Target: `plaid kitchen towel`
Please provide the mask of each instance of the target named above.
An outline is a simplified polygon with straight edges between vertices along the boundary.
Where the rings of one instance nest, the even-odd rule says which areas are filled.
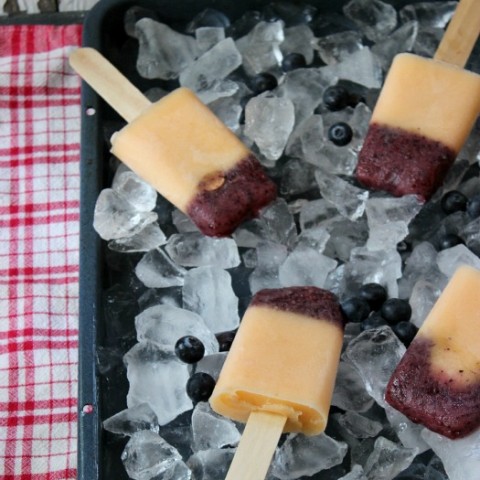
[[[69,52],[81,43],[81,26],[20,25],[0,27],[0,480],[74,479],[76,475],[76,436],[78,317],[78,270],[80,94],[80,80],[69,67],[67,60]]]

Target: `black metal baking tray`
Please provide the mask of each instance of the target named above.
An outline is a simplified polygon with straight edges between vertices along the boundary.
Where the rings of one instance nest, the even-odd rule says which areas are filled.
[[[102,310],[103,292],[114,283],[112,278],[121,274],[119,270],[112,272],[108,262],[105,245],[94,230],[92,225],[95,202],[101,189],[108,186],[110,181],[108,133],[116,126],[121,126],[122,122],[116,113],[100,99],[90,87],[82,83],[81,174],[80,251],[80,312],[79,335],[79,391],[78,414],[78,480],[128,479],[119,458],[125,442],[112,437],[101,429],[101,421],[126,407],[126,381],[113,375],[105,377],[98,372],[97,359],[103,346],[109,343],[109,326]],[[231,0],[102,0],[85,16],[83,44],[98,50],[118,68],[142,91],[154,86],[170,87],[162,82],[142,79],[135,71],[135,41],[125,33],[123,20],[126,11],[133,6],[144,7],[156,11],[160,20],[174,28],[187,22],[196,14],[208,7],[222,11],[233,21],[249,10],[260,10],[272,0],[244,0],[235,2]],[[321,12],[341,12],[345,0],[308,0],[300,3],[314,5]],[[398,8],[415,0],[390,0],[391,4]],[[116,399],[115,408],[108,407],[105,400],[112,395]],[[125,321],[134,321],[130,311]]]

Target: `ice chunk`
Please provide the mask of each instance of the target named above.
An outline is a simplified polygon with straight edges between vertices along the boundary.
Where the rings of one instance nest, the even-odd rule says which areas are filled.
[[[131,408],[125,409],[103,421],[103,428],[108,431],[117,434],[130,436],[135,433],[140,431],[147,430],[158,434],[159,430],[159,426],[157,417],[155,413],[147,403],[142,403]]]
[[[422,435],[425,440],[442,461],[449,479],[452,480],[460,480],[473,479],[477,478],[480,471],[480,429],[470,435],[461,439],[451,440],[443,436],[428,430],[424,428]]]
[[[194,480],[224,480],[227,474],[231,462],[235,453],[235,449],[225,448],[223,449],[213,449],[200,451],[191,456],[187,462],[188,467],[191,469]]]
[[[302,24],[286,28],[284,32],[285,39],[280,46],[281,52],[285,55],[292,53],[298,53],[303,55],[306,61],[307,65],[311,64],[313,60],[314,54],[312,43],[314,39],[314,34],[308,25]]]
[[[229,238],[214,238],[205,236],[199,232],[185,232],[171,235],[165,247],[165,249],[173,261],[180,265],[188,267],[211,266],[216,266],[222,268],[232,268],[240,265],[240,259],[237,248],[233,239]]]
[[[189,270],[186,275],[183,292],[183,307],[200,315],[210,330],[215,333],[223,331],[232,330],[239,326],[238,299],[232,289],[232,282],[230,274],[221,268],[208,266],[206,267],[200,267]]]
[[[430,27],[443,29],[451,19],[458,4],[456,1],[441,1],[435,3],[435,8],[432,8],[431,2],[418,2],[407,5],[401,9],[399,13],[400,19],[403,23],[414,20],[419,22],[422,27]]]
[[[280,45],[284,39],[283,22],[279,21],[271,22],[262,21],[257,23],[253,29],[245,36],[236,41],[237,46],[243,57],[243,66],[248,75],[253,75],[267,71],[272,68],[279,65],[283,57],[280,49]]]
[[[360,33],[355,31],[342,31],[344,32],[335,33],[315,39],[314,48],[317,49],[320,57],[327,65],[337,63],[342,61],[349,56],[363,48],[362,37]]]
[[[279,266],[283,263],[287,256],[287,247],[283,245],[279,245],[272,242],[262,242],[256,247],[257,255],[257,266],[250,276],[249,281],[251,293],[254,294],[258,291],[264,288],[277,288],[281,287],[279,279]]]
[[[200,53],[204,53],[209,50],[213,47],[218,43],[225,39],[225,29],[221,27],[199,27],[195,32],[197,42],[197,46]]]
[[[326,279],[329,273],[337,267],[337,262],[331,258],[324,255],[312,248],[307,246],[300,246],[290,253],[279,269],[279,277],[280,283],[283,287],[298,286],[307,286],[312,285],[320,288],[324,288]]]
[[[194,408],[192,416],[193,448],[194,452],[205,450],[222,448],[229,446],[234,446],[240,441],[240,434],[233,421],[217,414],[213,411],[207,402],[199,402]]]
[[[333,414],[333,418],[338,422],[340,426],[344,428],[349,434],[355,438],[368,438],[377,436],[383,428],[382,423],[368,418],[355,412],[347,412],[344,414]]]
[[[157,214],[149,211],[139,211],[120,193],[110,188],[106,188],[101,191],[97,199],[94,212],[93,225],[95,230],[104,240],[123,239],[137,234],[143,230],[146,226],[157,220]]]
[[[188,335],[194,336],[201,340],[204,345],[206,354],[218,352],[219,347],[218,342],[212,332],[208,328],[202,318],[196,313],[174,306],[173,305],[156,305],[148,308],[135,317],[135,325],[137,332],[137,337],[139,341],[150,341],[167,350],[173,351],[175,344],[179,338]]]
[[[194,232],[199,232],[198,228],[188,216],[178,209],[174,209],[172,213],[172,221],[179,233]]]
[[[242,64],[242,57],[235,44],[232,38],[226,38],[215,45],[187,67],[180,74],[179,80],[181,85],[191,89],[200,95],[203,91],[208,90],[217,82],[224,79]]]
[[[343,476],[337,480],[368,480],[361,466],[357,464],[355,464],[347,475]]]
[[[136,23],[135,34],[139,42],[139,51],[137,59],[137,68],[139,72],[143,77],[151,79],[157,78],[167,80],[177,78],[180,72],[193,62],[198,54],[196,41],[193,37],[181,34],[173,30],[167,25],[148,18],[143,18]]]
[[[215,354],[205,355],[195,366],[195,372],[202,372],[207,373],[211,376],[216,380],[218,379],[219,375],[227,356],[228,352],[213,353]]]
[[[130,237],[111,240],[108,244],[108,246],[111,250],[125,253],[132,252],[147,252],[157,248],[166,242],[166,236],[160,228],[158,223],[154,222],[145,226],[141,231]]]
[[[365,412],[372,406],[374,401],[367,391],[364,383],[355,366],[346,358],[342,358],[339,364],[335,386],[332,401],[332,405],[336,406],[347,411],[361,412]]]
[[[151,342],[140,342],[133,347],[124,355],[124,361],[127,367],[127,376],[129,383],[129,389],[127,397],[127,406],[130,408],[142,403],[148,403],[157,416],[160,425],[166,424],[182,413],[192,408],[192,403],[186,392],[185,387],[189,377],[188,366],[178,360],[174,353],[163,349]]]
[[[399,198],[385,197],[372,197],[367,200],[365,209],[369,228],[369,238],[366,247],[372,250],[385,250],[390,248],[395,249],[398,243],[408,235],[408,226],[410,222],[417,214],[420,210],[422,206],[418,200],[414,195],[407,195]]]
[[[294,125],[295,120],[293,103],[287,98],[280,98],[271,96],[271,94],[267,93],[252,98],[247,104],[245,111],[245,135],[253,140],[266,158],[272,160],[277,160],[282,154]]]
[[[355,294],[363,283],[378,283],[384,286],[387,290],[390,297],[398,297],[398,288],[397,281],[401,276],[402,261],[399,253],[395,250],[380,250],[372,251],[363,247],[356,247],[351,250],[350,260],[345,265],[345,282],[348,293]]]
[[[348,4],[343,7],[343,11],[346,17],[352,20],[361,30],[368,39],[377,42],[384,39],[397,25],[397,13],[394,7],[379,0],[351,0]]]
[[[158,194],[155,189],[132,171],[125,169],[117,169],[117,171],[112,182],[112,188],[121,195],[138,211],[150,211],[155,208]]]
[[[146,253],[139,262],[135,269],[135,273],[145,286],[152,288],[163,288],[183,285],[184,281],[185,269],[175,264],[161,249],[157,248]]]
[[[420,27],[418,31],[415,43],[413,47],[413,53],[426,57],[433,57],[443,36],[444,32],[443,28],[424,27]]]
[[[315,173],[315,177],[319,186],[323,198],[337,208],[340,214],[352,220],[356,220],[363,215],[366,201],[369,195],[368,191],[354,186],[338,177],[319,170]]]
[[[301,209],[299,221],[302,232],[309,229],[319,227],[325,226],[331,218],[338,215],[338,211],[335,206],[325,200],[326,199],[321,198],[316,200],[313,200],[303,205]]]
[[[395,478],[398,473],[409,467],[413,460],[417,454],[417,449],[406,448],[383,437],[378,437],[375,443],[374,450],[368,458],[365,467],[365,473],[369,480],[391,480]]]
[[[462,239],[463,238],[467,247],[478,256],[480,256],[480,217],[477,218],[466,224],[459,233]]]
[[[282,445],[276,451],[272,462],[271,471],[273,475],[281,480],[290,480],[304,476],[310,476],[320,471],[328,469],[341,463],[347,452],[348,447],[346,443],[337,441],[323,433],[315,436],[307,436],[295,434],[290,434]]]
[[[283,165],[282,170],[280,186],[280,194],[287,196],[300,194],[312,189],[316,186],[314,175],[314,167],[298,159],[294,158],[289,160]]]
[[[469,265],[480,270],[480,258],[476,255],[463,244],[460,244],[453,247],[440,251],[437,257],[437,263],[440,270],[443,273],[449,278],[452,276],[459,266],[464,264]]]
[[[168,472],[174,469],[177,463],[182,462],[181,456],[175,448],[170,445],[160,436],[152,432],[147,431],[144,431],[133,434],[126,446],[121,457],[126,470],[129,477],[135,480],[150,480],[162,475],[162,479],[167,478]]]
[[[366,388],[369,393],[379,405],[385,408],[386,403],[384,397],[385,390],[389,380],[393,372],[406,350],[405,346],[401,342],[393,332],[390,327],[387,326],[365,331],[350,342],[345,351],[344,355],[357,369],[364,382]]]

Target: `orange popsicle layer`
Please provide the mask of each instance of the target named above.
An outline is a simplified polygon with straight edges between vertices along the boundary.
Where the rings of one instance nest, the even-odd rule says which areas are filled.
[[[211,406],[216,412],[241,422],[246,422],[251,411],[266,411],[287,417],[284,431],[305,433],[311,435],[320,433],[325,429],[342,345],[343,333],[343,318],[335,296],[331,293],[315,287],[291,287],[283,289],[269,289],[258,292],[246,312],[210,400]]]
[[[480,271],[467,266],[458,269],[439,298],[393,374],[387,387],[386,401],[414,421],[422,424],[428,428],[450,438],[459,438],[467,435],[480,426]]]

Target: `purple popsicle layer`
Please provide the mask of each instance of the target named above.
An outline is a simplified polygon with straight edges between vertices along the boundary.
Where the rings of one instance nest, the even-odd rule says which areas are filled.
[[[423,202],[429,199],[442,183],[449,169],[455,160],[456,154],[452,149],[438,142],[423,136],[400,129],[378,124],[371,123],[360,154],[356,171],[356,177],[361,184],[371,189],[386,191],[396,196],[414,194]]]
[[[188,206],[187,213],[200,230],[205,235],[221,237],[230,235],[241,223],[258,215],[259,210],[267,205],[276,198],[277,192],[276,186],[272,180],[268,178],[258,160],[251,154],[237,163],[235,167],[226,172],[199,185],[199,192],[194,197]]]
[[[431,352],[434,347],[434,343],[426,338],[417,338],[410,345],[407,353],[401,360],[387,386],[385,398],[390,405],[401,412],[414,422],[420,423],[429,429],[447,437],[453,439],[464,437],[471,433],[480,426],[480,382],[471,383],[464,379],[464,371],[459,369],[455,376],[449,375],[445,372],[438,373],[432,370]]]

